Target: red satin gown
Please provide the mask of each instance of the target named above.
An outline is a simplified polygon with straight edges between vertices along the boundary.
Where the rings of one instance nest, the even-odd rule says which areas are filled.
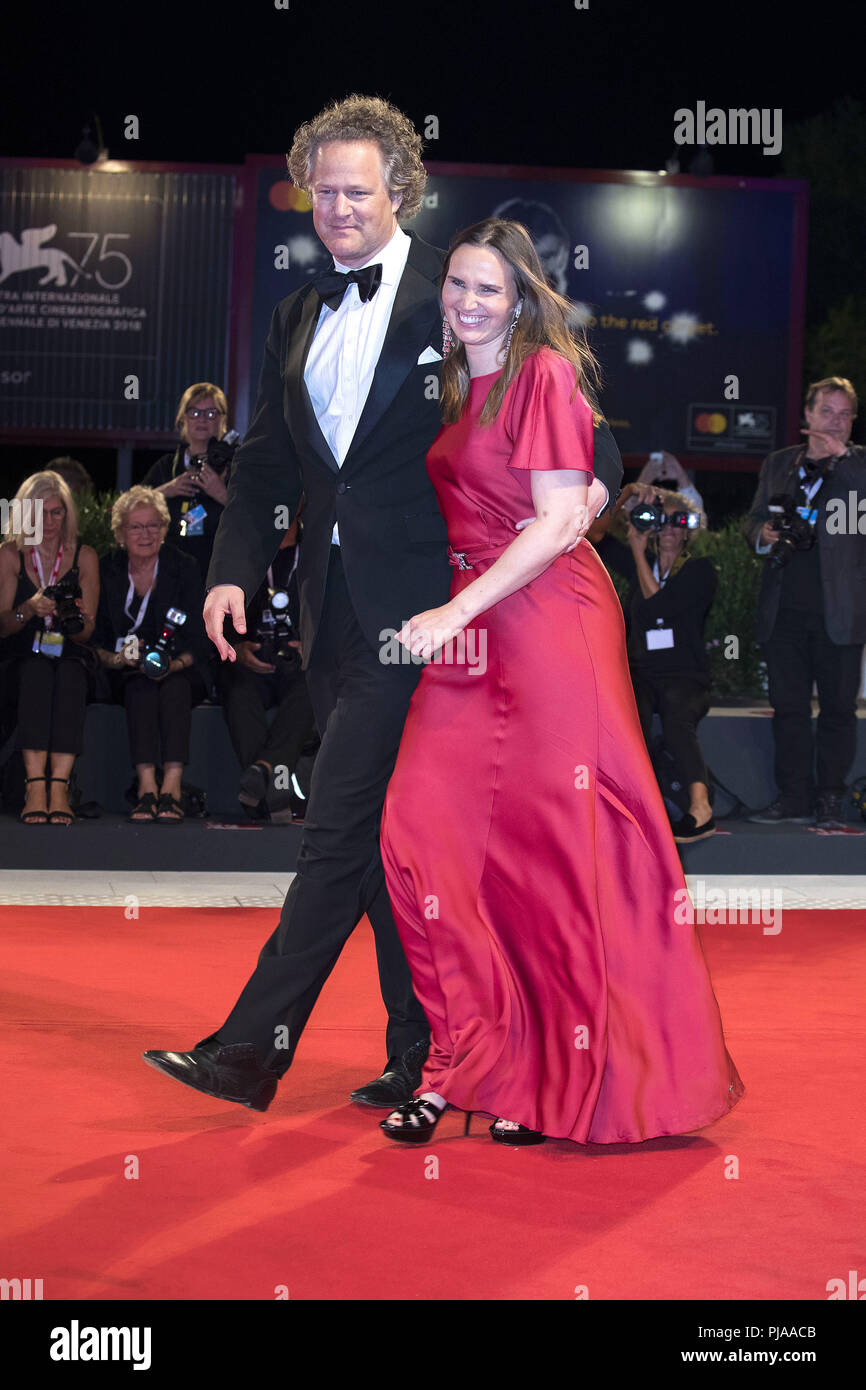
[[[595,1143],[635,1142],[707,1127],[734,1106],[745,1089],[725,1045],[720,1015],[696,929],[686,918],[684,875],[641,731],[627,663],[623,615],[616,592],[596,550],[585,539],[532,581],[482,614],[421,671],[382,812],[381,845],[388,890],[416,992],[431,1025],[431,1048],[418,1091],[434,1090],[459,1109],[504,1117],[552,1137]],[[565,359],[545,348],[528,359],[490,427],[479,427],[479,413],[498,372],[473,379],[461,420],[440,430],[426,458],[453,549],[474,568],[453,570],[452,597],[484,572],[516,537],[515,522],[534,513],[529,470],[581,469],[591,476],[594,437],[591,411],[579,392],[570,403],[575,371]]]

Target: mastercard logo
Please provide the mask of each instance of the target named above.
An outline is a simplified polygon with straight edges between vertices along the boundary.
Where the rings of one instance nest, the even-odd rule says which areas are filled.
[[[307,212],[311,210],[312,204],[304,191],[296,187],[286,178],[282,178],[274,183],[269,190],[268,197],[270,203],[277,211],[284,212],[290,211],[301,212]]]
[[[725,432],[728,424],[726,416],[719,412],[702,412],[695,417],[695,428],[699,433],[718,434]]]

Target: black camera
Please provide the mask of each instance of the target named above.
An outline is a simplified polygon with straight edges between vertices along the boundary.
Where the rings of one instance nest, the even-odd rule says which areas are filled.
[[[218,441],[215,436],[209,437],[206,454],[191,456],[189,466],[187,471],[194,476],[201,473],[202,467],[206,462],[216,474],[222,474],[231,463],[239,443],[240,436],[237,430],[230,430]]]
[[[268,605],[263,608],[255,634],[256,640],[261,644],[255,655],[258,660],[266,664],[274,665],[277,658],[291,665],[298,665],[300,660],[297,650],[288,644],[297,638],[289,613],[289,595],[285,589],[268,589]]]
[[[768,505],[774,529],[780,532],[779,540],[774,543],[767,557],[770,566],[777,569],[783,568],[788,563],[794,551],[806,551],[814,547],[815,539],[812,527],[797,511],[794,498],[789,494],[777,494],[769,499]]]
[[[638,503],[629,514],[629,520],[638,532],[661,532],[666,524],[670,524],[678,529],[687,530],[700,529],[700,514],[689,510],[678,510],[668,515],[665,510],[664,502],[660,494],[656,493],[653,503]]]
[[[60,631],[64,636],[74,636],[84,629],[84,622],[76,602],[82,595],[77,568],[73,568],[56,583],[43,588],[43,596],[53,601],[56,606],[55,620]]]
[[[186,621],[186,614],[176,608],[168,608],[160,635],[155,643],[145,649],[141,659],[141,670],[148,676],[157,680],[168,672],[171,660],[171,649],[175,633]]]

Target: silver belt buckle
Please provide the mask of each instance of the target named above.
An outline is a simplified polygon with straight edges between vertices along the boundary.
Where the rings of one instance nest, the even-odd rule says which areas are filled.
[[[467,561],[465,552],[457,552],[451,549],[452,564],[456,561],[456,567],[461,570],[468,570],[475,567]]]

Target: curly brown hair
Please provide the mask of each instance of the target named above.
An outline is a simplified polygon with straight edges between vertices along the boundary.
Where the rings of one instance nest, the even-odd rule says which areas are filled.
[[[292,147],[286,158],[289,174],[294,184],[310,195],[313,162],[319,146],[330,141],[375,141],[381,150],[383,178],[391,198],[403,195],[396,217],[400,223],[410,220],[420,209],[428,175],[421,161],[422,141],[408,117],[383,98],[353,94],[328,106],[310,121],[304,123],[295,132]]]

